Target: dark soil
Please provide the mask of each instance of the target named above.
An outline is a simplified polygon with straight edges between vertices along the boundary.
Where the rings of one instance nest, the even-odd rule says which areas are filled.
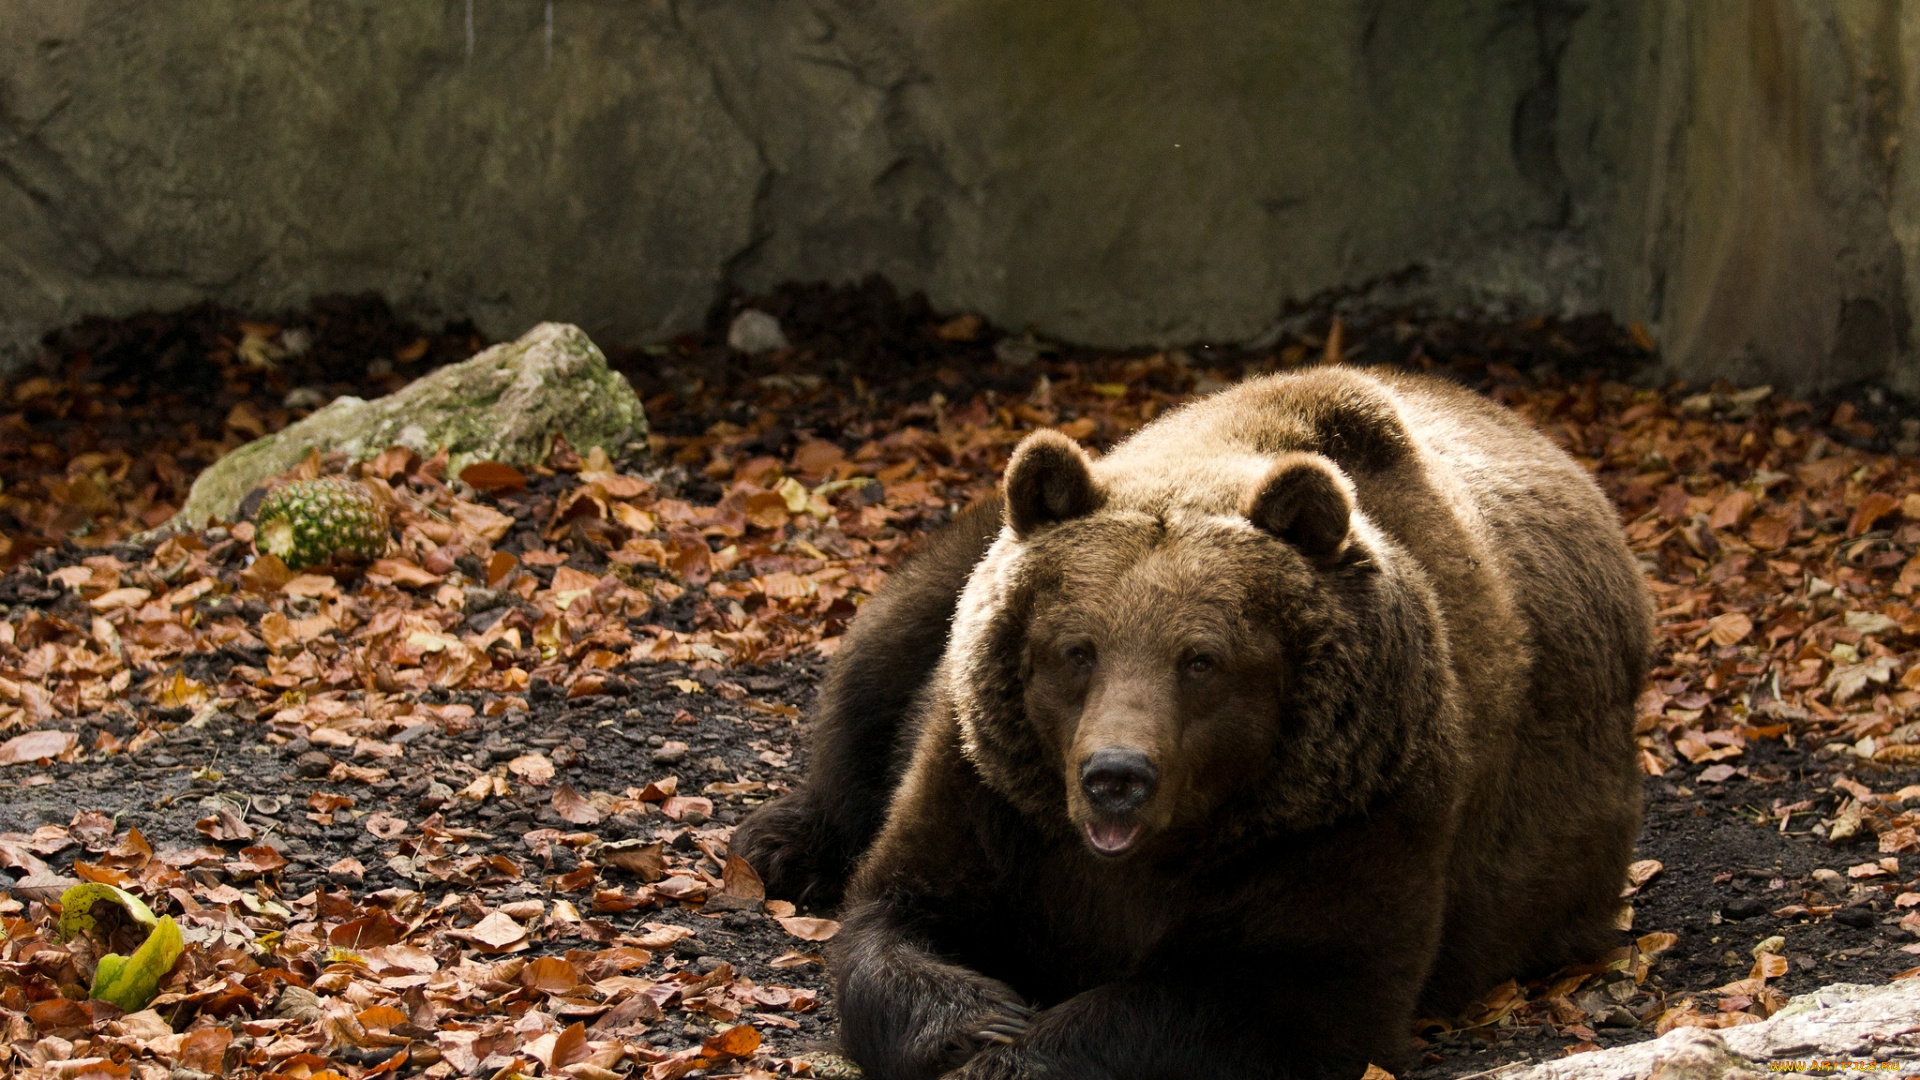
[[[78,809],[98,809],[139,830],[156,851],[208,844],[194,825],[225,803],[259,834],[245,843],[273,845],[290,860],[277,879],[283,896],[342,887],[324,869],[350,855],[366,865],[365,881],[351,884],[356,896],[388,888],[419,889],[435,902],[447,893],[476,894],[486,906],[557,896],[534,880],[481,888],[404,877],[388,865],[399,846],[375,839],[358,819],[317,826],[305,818],[310,794],[324,792],[353,797],[356,812],[383,811],[416,823],[438,810],[449,827],[480,830],[486,837],[470,841],[470,853],[533,861],[521,836],[535,829],[578,831],[551,808],[552,788],[517,787],[514,796],[490,799],[476,812],[462,800],[438,801],[428,793],[440,761],[454,759],[481,766],[535,749],[546,752],[560,768],[552,784],[616,792],[676,774],[683,792],[742,776],[791,785],[805,766],[797,722],[751,714],[723,696],[744,688],[758,701],[807,708],[821,669],[816,663],[796,662],[772,668],[693,672],[669,663],[625,670],[624,696],[593,695],[568,701],[536,692],[528,696],[530,711],[485,718],[456,737],[432,732],[405,743],[405,759],[386,762],[394,775],[372,785],[304,778],[317,751],[303,740],[273,742],[271,726],[223,714],[197,729],[183,724],[143,753],[69,765],[0,767],[0,832],[29,832],[42,824],[66,824]],[[798,1029],[767,1028],[764,1052],[786,1057],[821,1050],[829,1041],[835,1017],[820,964],[774,969],[766,963],[787,952],[819,950],[788,935],[766,915],[735,911],[714,919],[673,904],[606,916],[620,931],[643,935],[642,923],[663,922],[693,928],[697,936],[675,945],[672,957],[701,971],[723,960],[757,983],[809,988],[821,995],[818,1009],[794,1015]],[[685,853],[701,838],[725,843],[726,835],[762,794],[715,799],[713,820],[695,825],[617,815],[591,829],[604,840],[658,839]],[[656,1046],[675,1051],[714,1033],[671,1017],[648,1031]],[[557,846],[548,874],[574,870],[579,858]],[[483,708],[487,695],[460,693],[435,699]],[[46,860],[56,870],[70,875],[77,848]],[[673,680],[694,680],[714,689],[691,694],[670,685]],[[534,950],[561,954],[568,943],[550,941]],[[0,870],[0,889],[15,883]]]

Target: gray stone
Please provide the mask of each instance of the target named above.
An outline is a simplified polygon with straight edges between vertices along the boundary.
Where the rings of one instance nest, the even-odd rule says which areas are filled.
[[[1769,1063],[1799,1061],[1911,1061],[1920,1055],[1920,980],[1907,980],[1883,986],[1836,984],[1795,998],[1765,1021],[1714,1031],[1688,1027],[1678,1028],[1657,1039],[1608,1050],[1581,1054],[1535,1066],[1513,1065],[1484,1074],[1488,1080],[1746,1080],[1758,1080],[1769,1073]],[[1853,1077],[1884,1076],[1888,1073],[1840,1068],[1820,1075]]]
[[[872,273],[1003,325],[1096,344],[1255,339],[1295,301],[1321,294],[1546,313],[1598,309],[1647,326],[1675,376],[1721,375],[1796,391],[1870,378],[1920,392],[1920,53],[1920,6],[1889,3],[1692,4],[1685,0],[1231,1],[980,3],[963,0],[767,0],[763,3],[378,4],[365,0],[0,0],[0,352],[23,357],[41,333],[81,317],[214,300],[241,310],[275,310],[326,292],[376,290],[417,318],[471,317],[494,336],[549,318],[578,323],[603,340],[638,344],[697,327],[714,296],[796,280],[850,281]]]
[[[789,343],[776,318],[768,313],[755,309],[747,309],[740,312],[730,324],[727,336],[728,346],[737,351],[754,355],[787,348]]]
[[[391,445],[403,445],[428,456],[445,447],[450,453],[449,476],[475,461],[492,460],[518,465],[543,461],[557,433],[582,453],[595,445],[616,456],[645,451],[648,430],[643,408],[623,375],[610,369],[603,354],[577,326],[543,322],[514,342],[495,346],[466,361],[435,370],[394,393],[370,402],[346,396],[287,428],[236,449],[201,473],[176,521],[195,526],[211,518],[231,519],[247,494],[269,478],[294,467],[311,451],[344,453],[352,460],[370,459]]]

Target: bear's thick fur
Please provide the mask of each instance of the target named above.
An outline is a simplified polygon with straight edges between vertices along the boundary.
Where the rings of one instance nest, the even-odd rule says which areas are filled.
[[[1160,418],[1097,462],[1055,432],[1030,435],[1010,461],[1000,500],[964,515],[866,605],[831,673],[817,716],[809,784],[748,819],[735,841],[777,894],[846,905],[832,959],[846,1051],[873,1077],[1357,1077],[1368,1063],[1399,1064],[1416,1010],[1446,1016],[1497,982],[1592,958],[1606,949],[1639,819],[1639,779],[1630,730],[1649,650],[1650,605],[1611,508],[1583,469],[1508,411],[1437,380],[1325,368],[1251,381]]]

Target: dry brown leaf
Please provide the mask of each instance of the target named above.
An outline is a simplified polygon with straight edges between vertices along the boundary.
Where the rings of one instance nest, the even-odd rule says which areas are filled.
[[[284,855],[273,847],[264,844],[243,848],[239,857],[224,864],[227,871],[240,879],[278,872],[289,864]]]
[[[837,934],[841,926],[839,922],[830,919],[796,916],[776,920],[788,934],[805,941],[820,942],[829,940]]]
[[[624,871],[647,883],[661,880],[665,875],[664,843],[656,841],[649,843],[638,840],[628,840],[607,845],[600,850],[599,857],[608,865]]]
[[[578,986],[580,981],[577,972],[571,963],[559,957],[541,957],[530,961],[522,970],[520,980],[522,985],[552,995],[565,994]]]
[[[1743,612],[1729,612],[1716,617],[1708,622],[1707,635],[1715,644],[1723,648],[1735,645],[1746,639],[1753,629],[1753,623],[1750,617]]]
[[[518,756],[507,764],[507,770],[533,786],[544,786],[551,782],[556,774],[553,762],[543,754],[535,752]]]
[[[409,823],[404,819],[382,811],[377,811],[364,818],[363,824],[367,832],[382,840],[390,840],[405,832],[409,827]]]
[[[198,820],[195,825],[196,830],[216,841],[229,842],[252,840],[255,836],[255,830],[243,820],[228,806],[223,803],[214,814]]]
[[[754,868],[743,858],[730,854],[724,864],[722,876],[722,895],[751,900],[763,900],[766,894],[764,884]]]
[[[571,823],[581,825],[596,825],[605,819],[606,814],[568,785],[562,784],[555,790],[551,803],[555,811],[565,820]]]
[[[29,762],[66,759],[76,751],[79,737],[71,731],[41,730],[13,737],[0,745],[0,765],[20,764]]]
[[[468,465],[459,472],[459,479],[480,492],[490,494],[524,491],[526,487],[526,479],[520,470],[511,465],[495,461],[481,461]]]
[[[447,930],[448,936],[468,941],[484,951],[495,953],[518,951],[527,947],[527,931],[523,926],[502,912],[494,911],[466,930]]]
[[[424,588],[440,584],[444,577],[429,572],[410,560],[401,558],[381,558],[373,561],[367,568],[367,574],[389,580],[401,585],[416,588]]]

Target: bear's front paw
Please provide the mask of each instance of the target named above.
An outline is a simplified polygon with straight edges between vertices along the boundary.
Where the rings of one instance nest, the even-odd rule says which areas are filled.
[[[1024,1034],[1036,1014],[1011,988],[1001,984],[988,982],[978,988],[973,1006],[962,1014],[963,1018],[951,1028],[940,1055],[949,1067],[956,1067],[991,1049],[1011,1045]]]
[[[1027,1066],[1013,1046],[996,1045],[970,1058],[964,1065],[942,1075],[942,1080],[1038,1080],[1041,1074]]]

